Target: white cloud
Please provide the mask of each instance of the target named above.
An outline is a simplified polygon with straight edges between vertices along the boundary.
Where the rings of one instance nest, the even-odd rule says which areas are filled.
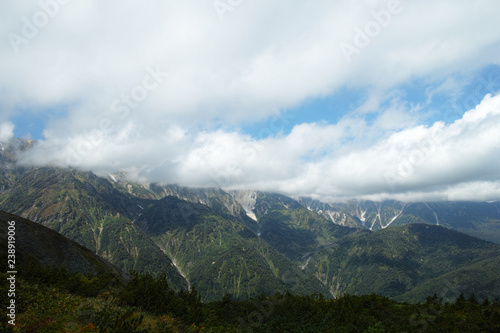
[[[375,20],[373,13],[388,9],[388,1],[381,0],[357,2],[347,1],[252,0],[243,2],[220,18],[211,1],[69,1],[28,39],[23,33],[26,23],[42,10],[38,2],[0,2],[0,35],[17,34],[25,39],[16,53],[7,37],[0,40],[0,98],[1,120],[9,119],[17,113],[67,111],[48,122],[41,145],[25,156],[25,162],[76,166],[102,172],[130,170],[143,179],[201,186],[245,187],[324,197],[396,196],[438,192],[444,195],[460,184],[493,184],[498,178],[498,97],[488,99],[453,124],[436,123],[431,127],[418,126],[424,116],[420,105],[411,105],[394,88],[418,79],[436,88],[429,94],[459,90],[466,83],[459,80],[489,64],[500,64],[500,32],[497,15],[500,10],[500,1],[484,0],[480,6],[467,1],[400,1],[401,11],[347,62],[339,46],[344,43],[354,44],[358,28],[363,29]],[[362,89],[368,92],[360,107],[333,124],[310,122],[296,125],[287,136],[271,120],[285,110],[320,96],[327,96],[349,88]],[[270,137],[261,140],[224,128],[236,128],[248,122],[266,121]],[[419,166],[406,165],[404,161],[418,161],[418,148],[435,132],[436,145]],[[154,88],[146,89],[147,96],[130,100],[130,96],[151,81],[151,68],[163,73]],[[482,192],[486,196],[496,194],[494,186]],[[452,73],[455,79],[446,81]]]
[[[438,122],[431,127],[419,126],[403,130],[362,150],[354,151],[340,157],[330,156],[318,164],[322,170],[309,176],[319,185],[314,195],[329,196],[331,192],[338,198],[372,196],[397,198],[402,197],[409,199],[413,196],[417,197],[422,194],[440,192],[441,198],[448,196],[452,197],[456,188],[462,188],[470,183],[479,183],[490,182],[495,185],[500,178],[500,95],[493,98],[488,96],[476,109],[468,111],[462,118],[449,125]],[[471,200],[483,200],[485,191],[469,192],[467,197]],[[496,199],[500,198],[500,192],[495,192],[496,186],[490,186],[489,194]]]
[[[13,130],[14,132],[14,124],[13,124],[9,122],[4,122],[6,123],[0,123],[0,142],[8,142],[14,135]]]
[[[335,125],[310,123],[296,126],[290,134],[256,140],[240,133],[221,131],[190,133],[177,126],[168,127],[163,136],[149,135],[148,130],[137,128],[131,121],[112,137],[98,138],[75,136],[68,140],[54,138],[46,141],[25,156],[25,162],[49,163],[55,161],[101,172],[112,172],[118,169],[134,171],[135,176],[143,180],[197,186],[217,186],[232,189],[247,188],[283,192],[288,194],[339,200],[351,198],[391,198],[409,200],[425,197],[443,199],[500,200],[499,182],[500,176],[500,95],[495,97],[487,96],[477,108],[469,111],[460,119],[449,125],[439,122],[431,126],[412,126],[381,137],[363,137],[363,133],[380,129],[379,125],[363,125],[363,130],[350,128],[347,118]],[[384,121],[386,114],[378,116]],[[57,146],[46,147],[49,142]],[[362,136],[352,138],[356,133]]]
[[[372,1],[363,3],[319,1],[310,4],[299,1],[248,1],[226,14],[224,22],[220,20],[210,1],[203,3],[196,1],[150,1],[138,3],[130,1],[99,2],[95,1],[73,1],[61,6],[56,15],[15,53],[7,38],[3,39],[0,54],[0,84],[3,88],[3,103],[14,106],[12,112],[21,104],[52,107],[60,104],[80,105],[87,114],[97,115],[107,111],[112,100],[127,92],[143,78],[147,66],[158,66],[172,75],[140,107],[147,112],[146,118],[165,117],[192,121],[193,116],[203,120],[219,117],[234,121],[264,118],[285,107],[296,105],[306,98],[328,94],[343,86],[376,87],[383,92],[395,85],[414,77],[430,76],[439,80],[456,71],[470,71],[490,63],[500,63],[498,53],[500,30],[493,27],[500,4],[494,1],[484,1],[481,6],[474,6],[468,2],[444,1],[401,2],[402,12],[394,17],[348,65],[339,48],[340,42],[353,43],[357,29],[374,20],[373,13],[387,8],[387,1]],[[0,10],[8,19],[0,25],[0,34],[14,33],[23,36],[24,17],[33,22],[33,15],[43,10],[37,3],[30,5],[2,1]],[[80,130],[82,122],[71,122],[70,126]]]

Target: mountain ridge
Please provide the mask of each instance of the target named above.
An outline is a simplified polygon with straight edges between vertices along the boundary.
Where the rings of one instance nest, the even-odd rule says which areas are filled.
[[[404,202],[389,200],[380,202],[366,201],[351,201],[343,203],[326,203],[308,198],[299,198],[299,202],[310,209],[317,212],[336,224],[368,229],[373,231],[399,225],[418,223],[425,223],[445,226],[450,229],[460,231],[493,242],[500,243],[500,202],[481,202],[459,201],[450,202],[446,201],[440,202]]]

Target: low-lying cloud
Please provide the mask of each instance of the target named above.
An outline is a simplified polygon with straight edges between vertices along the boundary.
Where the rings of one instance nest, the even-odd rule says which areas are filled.
[[[352,119],[344,119],[335,125],[312,123],[299,124],[288,134],[257,140],[243,134],[220,130],[192,134],[175,125],[162,135],[139,128],[130,123],[113,136],[101,138],[94,142],[83,136],[75,136],[68,139],[48,139],[23,156],[23,163],[35,164],[70,165],[104,174],[124,170],[129,172],[131,177],[138,181],[172,183],[198,187],[215,186],[230,189],[255,189],[280,192],[298,196],[310,196],[326,200],[341,200],[359,198],[378,200],[391,198],[402,200],[500,200],[500,96],[488,96],[476,108],[465,113],[463,117],[450,124],[437,122],[430,126],[413,126],[373,140],[363,136],[372,130],[369,125],[353,130],[349,125]],[[359,132],[360,137],[351,137]]]

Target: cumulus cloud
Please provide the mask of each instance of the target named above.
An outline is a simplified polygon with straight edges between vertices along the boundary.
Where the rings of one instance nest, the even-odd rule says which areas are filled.
[[[45,8],[37,2],[26,4],[2,2],[0,10],[8,18],[0,24],[0,30],[4,36],[0,53],[0,84],[3,88],[2,103],[9,105],[12,113],[20,105],[52,106],[57,105],[76,106],[72,113],[94,117],[108,111],[113,100],[130,93],[132,88],[142,82],[150,65],[170,74],[140,105],[137,111],[146,112],[146,121],[160,117],[189,122],[195,117],[205,120],[220,117],[232,121],[253,120],[273,115],[277,110],[299,104],[306,98],[328,94],[343,86],[376,87],[384,91],[413,77],[445,78],[450,73],[473,70],[490,63],[500,63],[499,52],[500,29],[491,29],[490,22],[495,22],[500,5],[494,1],[486,1],[472,13],[468,2],[444,1],[368,1],[358,4],[347,1],[316,1],[314,5],[299,1],[245,1],[226,13],[222,22],[212,2],[186,1],[101,2],[95,1],[62,3],[45,24],[41,18]],[[399,3],[397,14],[392,14],[377,33],[364,44],[356,43],[357,32],[367,30],[381,11],[387,12],[393,2]],[[341,43],[347,43],[358,49],[348,65],[340,47]],[[76,129],[90,124],[73,120],[69,125]],[[46,0],[39,3],[59,3]]]
[[[492,98],[488,96],[476,109],[469,111],[460,119],[449,125],[439,122],[430,127],[421,126],[404,130],[395,134],[364,151],[355,152],[325,165],[341,173],[336,186],[356,192],[352,195],[381,195],[387,197],[401,196],[410,194],[442,192],[441,199],[454,198],[454,189],[471,187],[464,184],[488,182],[497,183],[500,176],[500,97]],[[467,193],[469,199],[482,199],[485,191],[471,192]],[[493,193],[496,186],[491,186],[489,193]],[[351,182],[352,178],[358,181]],[[494,197],[498,197],[498,191]]]
[[[310,2],[295,0],[225,2],[229,7],[214,6],[221,1],[75,1],[43,0],[39,2],[1,1],[0,40],[0,98],[1,120],[14,118],[19,112],[59,114],[49,118],[38,146],[23,156],[23,163],[74,166],[103,173],[125,170],[144,181],[172,182],[192,186],[219,186],[227,188],[252,188],[325,198],[384,197],[416,198],[421,195],[448,197],[461,196],[475,183],[483,197],[496,196],[498,173],[498,97],[489,97],[479,106],[451,124],[437,122],[431,126],[420,125],[426,114],[421,105],[408,103],[397,90],[400,85],[419,80],[429,83],[429,100],[438,93],[454,94],[464,86],[471,74],[487,65],[500,65],[500,29],[491,28],[500,10],[499,1],[485,0],[478,6],[466,1],[320,1]],[[296,124],[289,133],[284,130],[287,110],[315,98],[333,95],[345,89],[361,89],[367,93],[351,112],[339,113],[335,122],[308,121]],[[264,138],[247,135],[238,128],[253,122],[263,123]],[[354,52],[346,54],[345,44]]]

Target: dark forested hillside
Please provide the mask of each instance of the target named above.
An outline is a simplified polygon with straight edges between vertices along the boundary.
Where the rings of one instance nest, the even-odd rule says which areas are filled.
[[[93,275],[98,274],[105,274],[113,276],[118,281],[124,282],[125,276],[121,270],[107,262],[81,245],[48,228],[15,215],[10,214],[0,211],[0,251],[5,265],[6,260],[8,225],[14,232],[15,258],[18,264],[31,260],[39,264],[47,266],[53,265],[63,267],[70,272]]]
[[[188,291],[176,291],[170,288],[164,276],[155,277],[148,274],[133,274],[129,283],[98,291],[89,287],[106,285],[107,281],[103,276],[91,278],[61,271],[53,267],[32,266],[23,266],[23,271],[39,272],[37,275],[19,273],[18,279],[16,327],[8,326],[6,321],[0,321],[0,331],[5,332],[157,332],[225,333],[248,332],[298,332],[302,333],[357,332],[498,332],[500,328],[500,304],[498,299],[479,299],[473,295],[467,298],[462,295],[447,302],[435,295],[427,297],[425,302],[418,304],[401,303],[373,294],[361,296],[344,295],[334,300],[325,299],[320,295],[299,296],[288,293],[278,293],[268,296],[263,295],[248,300],[236,301],[229,295],[216,302],[202,303],[196,290]],[[6,317],[7,299],[4,294],[0,296],[0,315]],[[4,273],[0,272],[0,276],[3,286],[7,280]],[[65,281],[72,280],[70,285]]]

